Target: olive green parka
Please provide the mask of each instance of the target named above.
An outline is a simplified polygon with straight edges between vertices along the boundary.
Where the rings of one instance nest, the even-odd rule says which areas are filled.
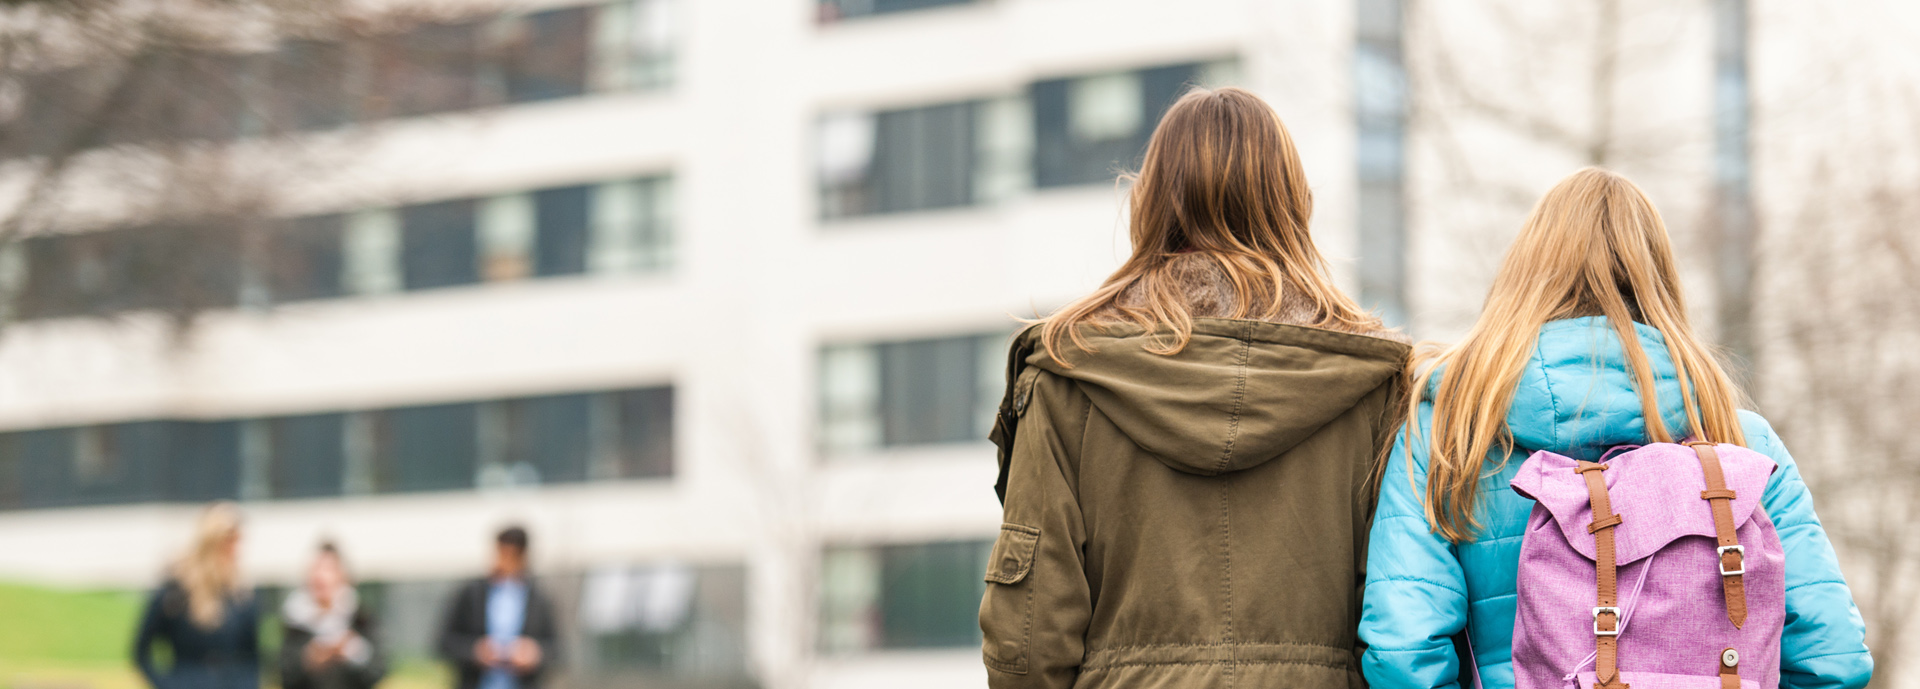
[[[1159,340],[1136,325],[1083,329],[1092,351],[1062,345],[1069,367],[1054,361],[1040,345],[1040,328],[1027,328],[1011,346],[1008,389],[992,436],[999,449],[1004,522],[989,561],[980,618],[990,687],[997,688],[1363,687],[1356,633],[1377,458],[1401,419],[1396,400],[1410,347],[1394,339],[1261,321],[1198,317],[1189,346],[1172,356],[1148,352]]]

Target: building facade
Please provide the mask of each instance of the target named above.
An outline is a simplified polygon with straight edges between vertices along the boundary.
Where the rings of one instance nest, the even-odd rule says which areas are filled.
[[[184,265],[211,265],[209,309],[175,328],[145,282],[152,237],[191,230],[139,217],[24,239],[8,257],[17,302],[0,347],[0,577],[78,586],[151,586],[206,500],[240,500],[248,516],[245,569],[267,587],[292,584],[319,538],[336,540],[381,607],[395,652],[424,658],[450,582],[482,571],[493,531],[510,521],[530,528],[534,565],[567,612],[569,680],[582,686],[971,687],[983,685],[975,617],[987,550],[1000,522],[987,429],[1001,391],[1006,339],[1020,323],[1095,287],[1128,253],[1122,169],[1134,164],[1161,111],[1189,84],[1245,86],[1271,101],[1292,130],[1315,188],[1315,232],[1341,283],[1399,324],[1442,335],[1463,329],[1487,272],[1408,260],[1409,253],[1482,225],[1511,236],[1517,212],[1452,197],[1432,135],[1422,143],[1409,87],[1408,26],[1399,0],[785,0],[615,0],[539,2],[506,10],[480,5],[364,45],[288,39],[250,56],[268,82],[309,85],[235,96],[257,108],[278,109],[316,145],[352,146],[352,155],[287,184],[261,268],[221,267],[233,243],[218,235]],[[1536,194],[1570,166],[1520,144]],[[1680,189],[1710,176],[1705,154],[1659,183]],[[1710,141],[1709,93],[1700,86],[1700,120],[1683,137]],[[1435,211],[1417,237],[1409,237],[1409,199]],[[209,137],[246,149],[245,117]],[[1710,52],[1709,22],[1687,40]]]

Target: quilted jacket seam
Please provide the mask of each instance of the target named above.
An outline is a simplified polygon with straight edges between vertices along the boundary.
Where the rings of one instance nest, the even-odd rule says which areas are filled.
[[[1554,391],[1551,376],[1543,375],[1541,379],[1541,387],[1548,397],[1549,408],[1553,414],[1553,418],[1549,420],[1552,436],[1552,443],[1556,446],[1561,446],[1564,440],[1559,437],[1560,429],[1558,421],[1561,417],[1561,411],[1557,396]],[[1538,362],[1541,370],[1548,370],[1544,356],[1544,349],[1538,346],[1537,339],[1532,358]]]
[[[1374,584],[1397,581],[1424,584],[1458,594],[1464,598],[1468,595],[1466,591],[1452,587],[1443,582],[1425,578],[1388,574],[1379,579],[1369,583],[1369,588]]]

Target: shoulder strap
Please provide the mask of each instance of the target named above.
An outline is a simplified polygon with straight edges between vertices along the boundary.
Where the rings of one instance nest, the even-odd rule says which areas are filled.
[[[1743,626],[1747,613],[1743,579],[1744,569],[1744,550],[1738,541],[1731,510],[1731,502],[1736,496],[1736,492],[1727,488],[1722,468],[1714,444],[1701,441],[1692,441],[1685,444],[1695,450],[1703,469],[1707,489],[1701,493],[1701,498],[1709,502],[1717,536],[1720,572],[1722,576],[1725,605],[1730,621],[1738,628]]]
[[[1617,601],[1617,565],[1614,528],[1624,521],[1621,517],[1612,513],[1604,472],[1606,464],[1580,461],[1576,470],[1583,475],[1589,490],[1593,519],[1587,530],[1595,536],[1596,546],[1597,605],[1594,609],[1593,628],[1596,641],[1595,669],[1597,689],[1629,689],[1629,685],[1618,680],[1617,638],[1620,631],[1621,616]]]

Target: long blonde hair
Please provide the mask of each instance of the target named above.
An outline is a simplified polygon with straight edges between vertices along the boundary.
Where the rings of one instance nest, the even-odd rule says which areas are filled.
[[[237,562],[233,558],[231,545],[240,535],[241,517],[239,509],[233,503],[222,502],[211,505],[203,511],[196,523],[193,541],[188,550],[174,565],[174,576],[187,595],[189,617],[195,625],[205,629],[218,628],[223,622],[230,602],[244,598],[246,591],[239,575]]]
[[[1312,196],[1292,138],[1277,114],[1260,98],[1239,88],[1193,89],[1172,105],[1155,130],[1130,191],[1130,233],[1133,255],[1096,290],[1046,318],[1041,339],[1052,358],[1066,366],[1059,349],[1063,336],[1083,350],[1091,350],[1077,326],[1083,323],[1132,322],[1150,330],[1165,328],[1161,342],[1148,350],[1169,356],[1182,350],[1191,340],[1194,316],[1182,290],[1180,271],[1172,259],[1185,252],[1202,254],[1222,271],[1236,295],[1230,317],[1273,319],[1281,313],[1286,290],[1299,290],[1317,309],[1314,325],[1347,330],[1379,329],[1379,320],[1356,305],[1328,278],[1326,262],[1309,237]],[[1138,303],[1121,297],[1140,294]]]
[[[1504,422],[1522,371],[1535,346],[1539,331],[1549,320],[1604,315],[1622,343],[1651,441],[1672,442],[1677,431],[1724,443],[1745,444],[1736,413],[1743,399],[1739,390],[1689,322],[1669,237],[1660,215],[1644,192],[1625,177],[1602,169],[1585,168],[1562,180],[1538,202],[1504,258],[1479,318],[1464,340],[1451,348],[1416,355],[1408,413],[1408,433],[1419,434],[1418,408],[1436,368],[1441,379],[1434,393],[1425,511],[1434,531],[1455,543],[1471,540],[1481,526],[1474,510],[1486,457],[1495,446],[1512,452],[1514,438]],[[1689,429],[1667,429],[1660,412],[1652,369],[1635,328],[1636,320],[1660,331],[1676,368]]]

